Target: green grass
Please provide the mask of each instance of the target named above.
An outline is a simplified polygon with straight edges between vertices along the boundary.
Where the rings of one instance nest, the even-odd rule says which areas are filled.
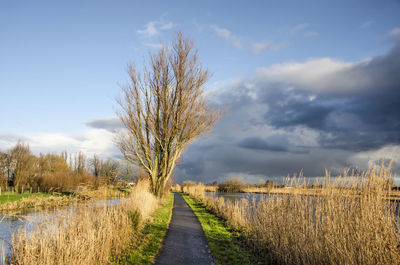
[[[191,198],[190,196],[182,193],[182,195],[185,200],[192,209],[199,220],[202,226],[211,251],[214,258],[218,264],[239,264],[243,265],[248,264],[263,264],[251,250],[246,244],[243,237],[239,232],[235,231],[226,225],[224,221],[206,210],[205,206]]]
[[[153,264],[155,256],[158,254],[161,248],[164,237],[168,229],[169,224],[171,219],[174,199],[174,194],[171,193],[166,201],[165,205],[156,210],[155,217],[152,222],[146,225],[143,230],[139,236],[140,240],[134,247],[129,254],[116,264]]]
[[[31,196],[49,197],[52,194],[44,193],[32,193],[26,192],[22,194],[19,194],[15,192],[8,191],[6,192],[1,192],[0,199],[0,204],[16,201],[21,199],[22,198],[27,198]]]
[[[126,188],[116,187],[118,188],[114,188],[112,189],[117,190],[121,192],[121,193],[128,194],[131,192],[131,188]]]

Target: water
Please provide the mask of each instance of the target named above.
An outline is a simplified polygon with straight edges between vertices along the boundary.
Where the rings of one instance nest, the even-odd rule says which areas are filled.
[[[247,199],[251,201],[255,200],[256,202],[269,199],[277,195],[266,194],[246,193],[235,193],[215,192],[207,192],[206,191],[205,196],[211,198],[216,198],[221,197],[230,200],[234,201],[236,200]]]
[[[110,199],[108,200],[101,200],[93,202],[89,202],[88,204],[74,204],[61,209],[42,210],[39,212],[31,209],[24,212],[18,215],[12,216],[0,213],[0,247],[3,246],[5,251],[6,255],[10,253],[12,236],[14,234],[20,229],[23,229],[29,232],[39,223],[46,218],[55,218],[59,216],[63,216],[67,215],[71,213],[77,209],[84,206],[87,207],[87,206],[94,207],[115,206],[121,203],[121,199]]]

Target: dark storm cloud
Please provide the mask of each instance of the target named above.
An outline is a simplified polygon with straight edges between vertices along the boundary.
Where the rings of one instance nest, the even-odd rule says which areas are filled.
[[[99,129],[103,129],[107,130],[111,132],[115,132],[118,129],[122,127],[122,124],[119,118],[117,117],[108,117],[104,118],[101,118],[92,120],[85,122],[86,125],[93,128]]]
[[[178,168],[181,170],[185,171],[185,173],[191,176],[197,176],[202,174],[203,173],[204,161],[202,160],[188,160],[181,164],[178,164],[177,168]]]
[[[209,183],[214,180],[222,181],[230,177],[238,176],[254,182],[258,178],[286,176],[303,170],[305,176],[322,176],[326,168],[340,174],[344,167],[357,166],[366,166],[369,159],[379,159],[372,155],[385,146],[396,148],[400,143],[400,48],[399,44],[385,55],[375,57],[369,60],[357,63],[343,63],[328,59],[324,59],[292,65],[284,65],[279,68],[268,68],[260,75],[253,79],[236,81],[226,85],[219,91],[214,104],[227,106],[227,113],[210,134],[194,143],[186,150],[176,171],[177,181],[192,179]],[[293,73],[292,68],[301,70]],[[399,168],[395,163],[394,168]]]
[[[280,128],[288,128],[296,126],[304,126],[321,131],[320,144],[326,147],[353,150],[368,150],[391,144],[400,144],[400,46],[396,45],[387,55],[374,58],[367,63],[357,64],[334,75],[339,79],[353,80],[355,81],[370,80],[364,87],[349,88],[347,93],[335,91],[335,83],[331,84],[331,89],[324,90],[319,94],[302,89],[296,90],[280,90],[279,95],[274,95],[272,101],[268,97],[268,93],[264,94],[265,100],[271,110],[265,114],[266,122]]]
[[[271,144],[264,140],[258,137],[248,137],[241,140],[238,144],[238,146],[244,148],[260,150],[267,151],[288,151],[288,148],[285,146],[275,144]]]

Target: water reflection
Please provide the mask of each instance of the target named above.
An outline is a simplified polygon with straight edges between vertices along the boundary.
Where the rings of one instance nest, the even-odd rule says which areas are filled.
[[[235,200],[247,199],[251,201],[255,200],[257,202],[262,200],[266,200],[278,196],[276,195],[266,194],[246,193],[235,193],[215,192],[207,192],[206,191],[205,196],[211,198],[216,198],[221,197],[230,200],[234,201]]]
[[[50,218],[55,218],[63,216],[67,216],[78,209],[85,207],[92,207],[96,208],[100,207],[115,206],[121,203],[123,201],[120,199],[111,199],[107,200],[100,200],[83,204],[81,203],[74,204],[62,208],[41,210],[29,209],[17,215],[9,215],[0,213],[0,248],[4,246],[5,255],[9,254],[11,249],[11,245],[12,235],[16,234],[19,229],[23,229],[29,232],[34,229],[35,225],[39,223],[44,220],[48,220]]]

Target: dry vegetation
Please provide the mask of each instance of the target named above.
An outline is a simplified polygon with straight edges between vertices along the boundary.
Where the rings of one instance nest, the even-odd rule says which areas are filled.
[[[31,196],[27,198],[22,198],[19,200],[11,202],[7,202],[0,205],[0,211],[8,214],[13,213],[17,213],[28,208],[33,208],[35,209],[40,208],[40,209],[53,207],[55,208],[69,205],[69,204],[80,201],[78,197],[70,196],[51,196],[47,197],[37,196]]]
[[[0,203],[0,211],[9,215],[17,214],[24,211],[28,209],[33,210],[51,209],[55,209],[63,206],[67,206],[73,203],[84,203],[90,201],[104,199],[119,198],[123,198],[127,196],[128,192],[123,190],[106,187],[101,187],[95,190],[87,189],[87,187],[82,187],[79,191],[72,193],[68,195],[64,195],[59,193],[37,193],[29,194],[31,193],[20,194],[29,197],[22,197],[14,201],[7,201]],[[6,195],[3,195],[3,200],[7,200]]]
[[[30,231],[19,230],[12,243],[13,247],[11,255],[11,263],[17,264],[110,264],[114,261],[129,248],[134,247],[140,234],[141,229],[146,221],[150,219],[152,214],[159,204],[159,200],[149,192],[149,182],[139,182],[133,189],[129,197],[117,206],[109,207],[105,205],[101,207],[80,207],[75,211],[68,213],[63,216],[45,218]]]
[[[286,195],[271,195],[269,199],[259,202],[242,199],[241,201],[229,201],[222,198],[214,199],[204,197],[205,186],[201,184],[180,187],[183,191],[206,204],[208,209],[224,219],[232,226],[244,232],[249,243],[265,257],[268,263],[287,264],[400,264],[400,248],[399,217],[394,208],[396,204],[387,199],[391,192],[388,183],[391,174],[388,167],[376,166],[361,174],[340,177],[332,182],[328,173],[325,182],[319,190],[318,195],[304,195],[304,185],[294,178],[290,194]]]
[[[11,191],[20,193],[29,192],[75,192],[83,187],[91,189],[96,189],[103,186],[118,186],[124,182],[128,182],[131,177],[134,170],[130,164],[114,160],[104,160],[95,155],[89,159],[82,153],[70,154],[64,152],[60,154],[41,154],[37,156],[32,153],[28,145],[21,143],[17,143],[14,147],[4,152],[0,152],[0,196],[2,191]]]

